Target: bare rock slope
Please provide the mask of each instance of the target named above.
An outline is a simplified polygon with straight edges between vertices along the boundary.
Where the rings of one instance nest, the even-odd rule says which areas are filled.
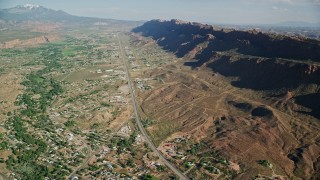
[[[152,38],[154,42],[166,50],[183,59],[183,66],[191,66],[191,78],[188,68],[179,67],[186,72],[177,72],[168,66],[169,72],[153,71],[149,75],[165,73],[161,78],[169,84],[156,89],[142,95],[142,108],[145,114],[154,118],[159,123],[149,128],[151,133],[157,134],[158,130],[167,125],[172,125],[170,133],[183,132],[206,142],[209,149],[217,149],[232,160],[239,163],[243,171],[238,175],[238,179],[249,179],[258,173],[268,173],[256,165],[257,160],[264,158],[269,159],[275,166],[272,172],[291,177],[305,179],[316,179],[320,172],[320,141],[318,133],[320,129],[320,64],[320,41],[301,37],[293,37],[271,34],[267,34],[255,31],[240,31],[229,29],[220,29],[213,26],[175,20],[168,21],[152,20],[139,27],[135,28],[133,32]],[[218,84],[225,79],[229,80],[231,87],[225,90]],[[207,76],[207,71],[212,72],[212,76]],[[174,84],[178,79],[180,83]],[[156,137],[158,141],[163,140]]]

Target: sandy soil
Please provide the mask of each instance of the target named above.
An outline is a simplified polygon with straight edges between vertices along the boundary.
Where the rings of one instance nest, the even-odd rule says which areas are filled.
[[[3,112],[4,113],[6,113],[13,110],[14,108],[14,103],[18,95],[21,94],[21,90],[23,87],[24,86],[20,85],[21,79],[21,77],[13,73],[8,73],[10,74],[5,74],[0,76],[0,82],[1,86],[0,91],[0,102],[2,102],[0,105],[0,123],[4,118]]]
[[[61,39],[58,35],[47,35],[45,36],[41,36],[25,40],[21,40],[17,39],[10,41],[4,42],[4,43],[0,45],[0,48],[6,49],[6,48],[23,47],[27,47],[34,46],[40,44],[57,41]]]
[[[119,89],[119,90],[125,94],[126,95],[130,94],[129,93],[129,86],[127,85],[122,85],[124,86],[120,86]]]

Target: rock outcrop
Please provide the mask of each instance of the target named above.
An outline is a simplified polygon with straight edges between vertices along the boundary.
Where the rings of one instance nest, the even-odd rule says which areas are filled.
[[[152,20],[139,27],[133,29],[133,32],[140,33],[144,36],[152,37],[160,46],[166,50],[173,52],[177,57],[183,57],[191,61],[184,64],[194,68],[203,67],[211,68],[211,70],[227,77],[239,77],[231,84],[237,87],[269,92],[273,94],[284,94],[289,91],[296,95],[292,98],[297,104],[310,109],[296,110],[302,113],[311,115],[319,119],[320,118],[319,109],[320,95],[319,97],[320,87],[320,41],[303,37],[278,35],[262,33],[254,30],[248,31],[241,31],[230,29],[221,29],[208,25],[177,20],[166,21],[160,20]]]
[[[226,51],[235,49],[240,53],[248,55],[258,56],[272,58],[282,58],[300,60],[308,61],[309,60],[320,62],[320,41],[301,37],[293,37],[271,34],[262,33],[255,30],[247,31],[239,31],[231,29],[218,29],[210,25],[205,25],[197,23],[186,22],[178,20],[165,21],[159,20],[152,20],[139,27],[135,28],[133,31],[142,33],[146,36],[151,36],[159,41],[158,43],[166,49],[175,52],[178,56],[182,57],[189,51],[195,48],[199,44],[203,42],[208,42],[209,44],[207,48],[212,51]]]

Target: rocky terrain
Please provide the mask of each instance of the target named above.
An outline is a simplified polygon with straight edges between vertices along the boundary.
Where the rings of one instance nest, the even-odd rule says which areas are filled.
[[[294,91],[296,103],[303,105],[311,109],[311,112],[306,112],[320,119],[319,111],[317,102],[320,100],[318,95],[320,80],[320,67],[318,63],[320,60],[320,41],[299,37],[279,36],[276,37],[271,34],[264,34],[260,32],[250,31],[237,31],[226,29],[216,29],[212,26],[174,20],[169,21],[153,20],[133,30],[135,32],[140,32],[145,36],[150,36],[161,46],[166,50],[173,52],[179,57],[184,57],[190,60],[196,60],[191,62],[186,62],[185,65],[195,68],[205,66],[210,68],[214,71],[228,77],[238,77],[238,79],[232,82],[232,85],[241,88],[247,88],[255,90],[268,90],[270,93],[283,94],[289,91]],[[309,99],[318,100],[311,102]]]
[[[132,43],[144,47],[154,43],[168,52],[174,53],[181,60],[167,67],[146,73],[146,77],[154,77],[161,78],[167,85],[161,85],[150,92],[141,94],[142,109],[146,116],[151,117],[157,122],[149,128],[150,134],[160,134],[160,129],[171,129],[163,139],[155,137],[156,141],[162,142],[178,133],[183,133],[197,142],[204,142],[208,145],[207,149],[216,149],[234,162],[240,163],[241,171],[237,177],[246,179],[268,174],[268,177],[315,179],[319,176],[320,152],[318,131],[320,130],[320,93],[320,41],[303,37],[268,34],[255,31],[238,31],[230,29],[220,29],[212,26],[175,20],[168,21],[154,20],[132,30],[136,33]],[[273,165],[272,171],[261,169],[257,163],[262,159],[268,159]],[[198,177],[196,172],[188,177]],[[148,38],[144,40],[139,34]]]
[[[56,35],[48,35],[50,36],[45,36],[33,38],[25,40],[22,40],[22,41],[18,39],[5,42],[0,45],[0,48],[6,48],[23,47],[28,47],[40,44],[47,43],[51,41],[55,41],[59,40],[59,37]]]
[[[158,44],[175,53],[181,57],[202,43],[206,43],[206,47],[204,52],[226,51],[234,49],[238,52],[246,55],[259,56],[273,58],[283,58],[299,60],[310,60],[319,62],[320,52],[319,53],[320,43],[318,40],[309,39],[297,36],[293,37],[262,33],[254,30],[248,31],[238,31],[230,29],[218,29],[212,26],[195,23],[186,22],[178,20],[165,21],[157,20],[146,22],[143,26],[138,27],[133,30],[135,32],[143,32],[144,35],[151,36],[158,41]],[[206,57],[211,57],[208,53]]]

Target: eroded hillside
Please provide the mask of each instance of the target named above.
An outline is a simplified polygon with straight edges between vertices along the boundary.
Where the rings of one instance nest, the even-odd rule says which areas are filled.
[[[189,177],[200,178],[236,177],[240,179],[246,179],[254,177],[290,178],[291,177],[308,179],[318,177],[320,160],[319,114],[320,68],[320,41],[299,37],[293,37],[270,34],[265,34],[255,31],[240,31],[216,28],[211,26],[174,20],[170,21],[154,20],[134,29],[131,42],[137,49],[137,59],[152,59],[154,55],[151,49],[159,46],[169,54],[175,54],[165,65],[142,71],[143,78],[158,80],[151,84],[152,90],[140,91],[138,95],[141,103],[141,112],[145,115],[147,128],[154,141],[168,158],[176,162],[181,169],[185,170]],[[134,77],[142,78],[140,73],[134,73]]]

